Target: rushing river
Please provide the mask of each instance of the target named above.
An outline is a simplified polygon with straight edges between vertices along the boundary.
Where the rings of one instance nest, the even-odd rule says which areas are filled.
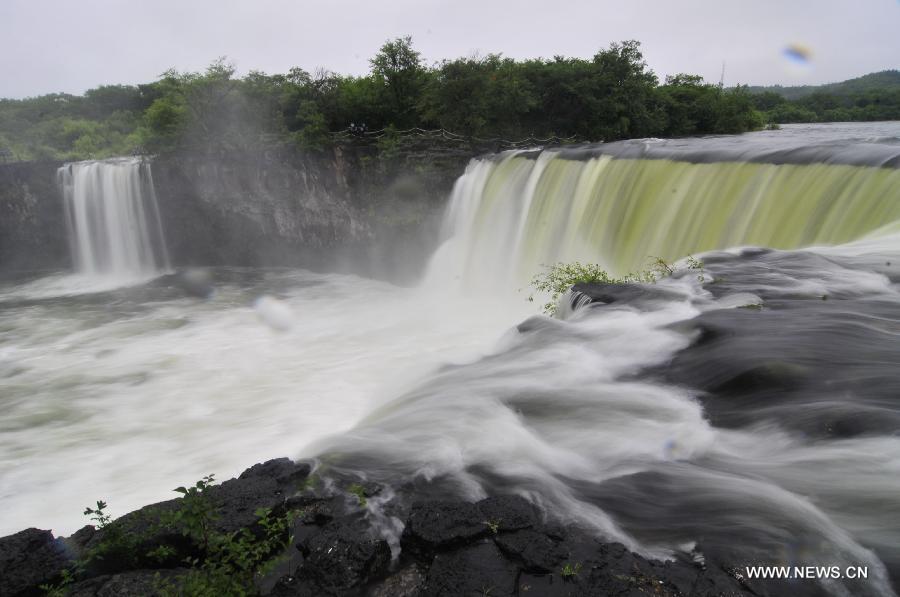
[[[0,289],[0,535],[34,525],[66,534],[82,526],[82,508],[102,497],[116,515],[171,495],[171,488],[214,471],[222,479],[270,456],[319,457],[325,470],[400,486],[418,478],[475,498],[497,491],[523,493],[561,517],[660,558],[679,550],[710,549],[748,563],[868,565],[871,582],[863,587],[830,583],[832,593],[891,594],[900,566],[900,123],[800,126],[736,137],[667,141],[645,140],[558,152],[523,152],[474,161],[456,186],[445,223],[445,236],[420,287],[410,289],[352,276],[291,270],[214,269],[209,298],[194,297],[171,275],[141,281],[90,272],[7,282]],[[521,289],[542,264],[574,259],[596,261],[619,273],[637,268],[652,255],[674,260],[692,253],[705,260],[702,280],[691,270],[661,281],[646,295],[569,312],[563,321],[540,316]]]

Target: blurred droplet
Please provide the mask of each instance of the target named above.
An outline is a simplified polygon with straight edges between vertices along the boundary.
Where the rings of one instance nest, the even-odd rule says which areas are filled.
[[[668,439],[664,444],[663,448],[664,454],[667,459],[676,459],[677,457],[676,452],[678,448],[677,442],[673,439]]]
[[[214,287],[211,273],[208,270],[200,268],[191,268],[178,273],[176,279],[179,286],[188,294],[200,298],[211,298],[214,293]]]
[[[294,323],[294,314],[290,306],[283,301],[267,295],[263,295],[254,302],[254,307],[261,321],[274,330],[279,331],[287,331],[293,327]]]
[[[784,49],[782,53],[790,62],[800,65],[809,65],[812,59],[812,52],[808,47],[800,44],[791,44]]]

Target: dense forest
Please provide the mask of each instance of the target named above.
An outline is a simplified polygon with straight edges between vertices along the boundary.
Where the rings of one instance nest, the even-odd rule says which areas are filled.
[[[404,131],[411,128],[444,129],[463,139],[516,139],[557,137],[577,141],[745,132],[773,123],[900,119],[900,71],[885,71],[838,84],[815,87],[723,88],[705,83],[700,76],[679,74],[660,81],[644,62],[638,41],[617,42],[589,59],[557,57],[518,61],[495,54],[447,60],[428,67],[408,37],[387,41],[370,61],[371,71],[365,76],[343,76],[323,69],[313,74],[296,67],[285,74],[252,73],[236,78],[234,65],[220,58],[201,73],[169,70],[153,83],[137,85],[109,85],[91,89],[81,96],[60,93],[19,100],[0,99],[0,160],[83,159],[188,148],[219,149],[251,149],[281,143],[315,151],[327,148],[340,132]]]
[[[222,58],[200,73],[170,70],[149,84],[101,86],[82,95],[54,94],[20,100],[0,100],[0,148],[9,160],[82,159],[143,152],[163,152],[182,148],[245,149],[287,142],[312,151],[328,148],[339,131],[401,131],[415,127],[446,130],[469,139],[499,138],[510,139],[558,137],[581,141],[614,140],[623,138],[742,132],[762,127],[765,122],[745,87],[724,90],[692,75],[677,75],[660,82],[644,61],[638,41],[617,42],[588,59],[558,57],[519,61],[493,54],[445,61],[428,67],[408,37],[387,41],[370,61],[371,71],[363,77],[345,76],[322,70],[313,74],[297,68],[275,76],[255,71],[237,79],[234,66]]]
[[[900,120],[900,71],[888,70],[837,83],[815,86],[784,87],[780,86],[747,88],[752,94],[754,106],[765,114],[767,121],[773,123],[867,121]]]

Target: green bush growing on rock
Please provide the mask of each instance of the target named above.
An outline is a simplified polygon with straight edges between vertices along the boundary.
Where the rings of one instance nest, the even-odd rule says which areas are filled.
[[[213,524],[218,517],[215,507],[209,495],[209,490],[215,484],[214,475],[210,474],[197,481],[194,486],[186,488],[182,486],[172,490],[183,495],[181,506],[177,511],[163,513],[161,523],[189,538],[206,552],[209,547]]]
[[[531,285],[537,292],[549,293],[549,300],[543,306],[542,310],[546,315],[553,316],[557,313],[559,298],[567,292],[575,284],[584,283],[617,284],[631,282],[649,282],[653,272],[644,272],[644,276],[629,274],[621,278],[612,277],[607,271],[597,264],[583,264],[577,261],[570,263],[559,263],[546,267],[546,271],[536,275],[532,278]],[[534,293],[528,297],[529,302],[534,302]]]
[[[270,508],[260,508],[254,512],[262,532],[261,539],[246,527],[230,533],[216,532],[214,525],[219,516],[210,491],[214,484],[214,475],[208,475],[190,487],[179,487],[173,490],[183,495],[180,509],[163,515],[162,523],[192,540],[202,551],[202,557],[190,557],[185,560],[191,571],[175,579],[157,580],[158,590],[163,597],[187,596],[196,597],[216,597],[220,595],[247,596],[257,594],[254,581],[265,574],[277,563],[277,555],[289,548],[292,541],[290,531],[296,512],[290,511],[280,516],[275,515]]]
[[[39,585],[39,589],[45,592],[47,597],[64,597],[68,594],[70,585],[76,581],[76,573],[71,569],[64,569],[61,574],[61,580],[56,583],[51,583]]]
[[[290,531],[298,512],[293,510],[279,515],[266,507],[254,511],[260,532],[255,533],[249,527],[226,533],[216,530],[215,525],[220,516],[211,491],[215,482],[214,475],[208,475],[190,487],[178,487],[174,491],[183,495],[176,509],[160,512],[158,521],[146,527],[151,534],[161,530],[173,531],[188,539],[198,548],[200,555],[185,558],[182,563],[190,567],[185,573],[164,579],[157,573],[155,590],[163,597],[190,597],[249,596],[258,594],[255,581],[271,571],[279,560],[279,555],[289,548],[293,540]],[[88,573],[91,566],[107,558],[114,559],[126,569],[140,567],[144,556],[158,563],[169,561],[178,553],[172,545],[158,545],[143,555],[139,547],[149,539],[144,533],[133,532],[119,521],[114,521],[106,511],[107,503],[102,500],[83,511],[95,524],[101,535],[98,543],[81,554],[71,567],[63,571],[58,582],[39,586],[50,597],[63,597],[69,594],[72,584],[98,573]]]
[[[271,509],[261,508],[254,512],[263,531],[263,538],[257,538],[247,527],[231,533],[213,532],[207,535],[206,551],[204,558],[190,558],[185,562],[192,567],[187,573],[174,579],[161,580],[157,577],[157,587],[162,597],[217,597],[223,595],[241,597],[259,594],[254,582],[269,572],[278,562],[277,555],[289,548],[293,539],[289,532],[296,513],[290,512],[282,516],[275,516]]]
[[[653,257],[646,270],[630,273],[618,278],[611,275],[598,264],[576,262],[568,263],[559,263],[545,267],[546,271],[532,277],[531,286],[537,292],[549,294],[549,300],[543,305],[542,310],[547,316],[555,316],[558,311],[559,299],[575,285],[581,283],[610,284],[619,284],[638,283],[651,284],[662,278],[674,275],[680,269],[659,257]],[[685,269],[698,272],[697,279],[701,284],[705,281],[703,263],[692,256],[687,256]],[[534,302],[535,296],[533,292],[528,298],[529,302]]]

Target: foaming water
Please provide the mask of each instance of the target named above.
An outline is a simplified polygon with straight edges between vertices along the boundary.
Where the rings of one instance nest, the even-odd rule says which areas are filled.
[[[577,309],[564,321],[535,317],[520,324],[491,356],[467,365],[446,368],[394,401],[374,411],[352,430],[319,444],[325,469],[391,484],[439,482],[475,500],[495,492],[516,492],[539,502],[555,517],[575,522],[650,555],[667,558],[689,544],[740,565],[857,565],[869,567],[870,581],[864,585],[835,583],[794,588],[794,594],[891,595],[889,568],[896,575],[900,565],[900,505],[892,496],[900,495],[900,411],[894,398],[900,384],[894,369],[900,326],[900,236],[865,245],[811,252],[734,252],[709,255],[704,285],[691,272],[660,282],[646,298]],[[852,333],[861,324],[868,332]]]
[[[492,346],[498,330],[513,323],[530,311],[525,301],[447,299],[357,277],[290,271],[218,270],[215,295],[207,301],[185,296],[167,279],[141,286],[75,295],[67,277],[0,289],[0,389],[5,414],[0,422],[0,503],[3,510],[1,535],[33,524],[66,534],[83,525],[82,506],[107,498],[115,515],[170,496],[170,488],[212,472],[224,477],[274,455],[309,453],[302,448],[318,438],[349,429],[379,401],[398,394],[415,379],[441,363],[472,360]],[[53,287],[64,289],[62,297],[50,294]]]

